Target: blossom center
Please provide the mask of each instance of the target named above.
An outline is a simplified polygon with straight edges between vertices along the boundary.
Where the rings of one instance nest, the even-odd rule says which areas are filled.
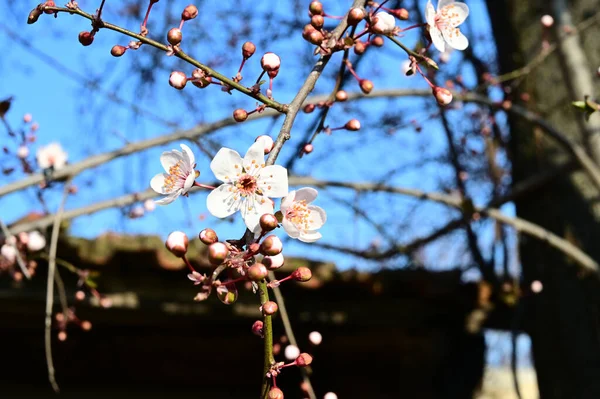
[[[309,230],[310,221],[310,211],[307,206],[306,199],[301,201],[295,201],[291,207],[286,211],[286,218],[292,222],[296,227],[302,230]]]
[[[434,21],[435,26],[440,30],[446,30],[450,37],[456,35],[457,37],[460,32],[459,28],[455,27],[460,24],[461,21],[459,13],[453,10],[455,5],[449,5],[439,10],[435,16]]]
[[[178,162],[169,168],[169,176],[165,177],[164,182],[164,189],[167,191],[172,191],[176,188],[182,188],[187,178],[187,173],[183,170],[182,166],[184,161],[180,160]]]
[[[240,176],[235,185],[239,194],[245,197],[256,193],[258,187],[256,178],[254,176],[247,174],[243,174],[245,175]]]

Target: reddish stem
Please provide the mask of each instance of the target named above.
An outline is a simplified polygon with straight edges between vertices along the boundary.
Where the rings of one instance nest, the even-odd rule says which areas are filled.
[[[181,257],[182,258],[187,266],[190,270],[192,272],[197,272],[191,264],[185,255]]]
[[[216,189],[217,188],[209,185],[202,184],[195,181],[194,182],[193,186],[204,188],[212,190]]]

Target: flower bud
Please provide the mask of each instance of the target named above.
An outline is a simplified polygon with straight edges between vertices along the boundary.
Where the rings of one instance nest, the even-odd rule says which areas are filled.
[[[92,328],[92,323],[89,321],[85,320],[81,322],[81,326],[82,330],[86,331],[90,331]]]
[[[56,5],[55,1],[51,0],[49,0],[45,2],[44,6],[49,7],[56,7]],[[55,12],[51,10],[45,10],[44,12],[47,14],[52,14]]]
[[[20,159],[24,159],[28,157],[29,153],[29,148],[26,146],[20,146],[17,150],[17,155]]]
[[[218,241],[218,237],[216,233],[213,229],[207,228],[202,230],[199,234],[199,239],[206,245],[210,245],[215,243]]]
[[[179,90],[181,90],[185,87],[187,82],[187,78],[185,74],[183,72],[179,71],[174,71],[170,73],[169,84],[173,87]]]
[[[304,153],[309,154],[313,151],[314,147],[312,144],[308,143],[304,145],[303,149]]]
[[[236,122],[241,122],[245,121],[248,117],[248,112],[243,109],[235,109],[233,113],[233,117]]]
[[[58,334],[58,340],[62,342],[66,341],[67,337],[67,333],[64,331],[60,331]]]
[[[234,284],[229,286],[223,285],[218,286],[216,290],[218,299],[223,303],[227,305],[233,304],[237,301],[238,297],[238,293],[237,289]]]
[[[272,387],[269,392],[268,395],[268,399],[284,399],[284,395],[280,388],[274,387]]]
[[[554,18],[550,15],[545,15],[541,17],[540,21],[543,26],[543,27],[548,28],[552,27],[554,23]]]
[[[274,146],[274,141],[270,136],[266,135],[261,135],[256,138],[255,142],[260,140],[263,144],[264,148],[264,154],[269,154],[273,148]]]
[[[351,131],[356,131],[360,130],[361,126],[360,121],[356,119],[351,119],[344,125],[345,129]]]
[[[246,41],[242,46],[242,52],[243,58],[247,59],[251,57],[255,52],[256,51],[256,47],[254,43],[249,41]]]
[[[166,241],[165,245],[168,250],[178,257],[183,257],[186,253],[188,248],[188,244],[189,240],[186,234],[180,231],[175,231],[170,233]]]
[[[316,30],[314,26],[310,24],[306,24],[303,28],[302,35],[303,38],[308,41],[311,33],[315,31]]]
[[[311,103],[304,105],[303,111],[308,114],[313,112],[315,108],[315,105]]]
[[[126,52],[127,48],[127,47],[119,45],[116,45],[111,48],[111,55],[115,57],[120,57]]]
[[[151,199],[147,199],[143,204],[144,209],[148,212],[150,212],[154,211],[156,207],[156,202]]]
[[[276,76],[281,64],[280,57],[275,54],[271,52],[266,52],[261,59],[261,66],[264,70],[268,72],[270,77],[272,78]],[[271,77],[271,73],[275,73],[275,75]]]
[[[182,31],[178,28],[173,28],[169,30],[167,37],[168,42],[172,45],[174,46],[180,44],[182,40]]]
[[[42,13],[42,11],[41,11],[36,7],[29,13],[27,21],[28,24],[32,24],[34,23],[38,20]]]
[[[346,91],[342,90],[338,90],[335,95],[336,101],[341,102],[343,102],[347,100],[348,99],[348,95]]]
[[[309,6],[309,12],[313,15],[319,15],[323,14],[323,7],[322,2],[314,0],[316,1],[312,1]]]
[[[300,351],[298,347],[294,345],[287,345],[284,351],[284,355],[286,359],[291,360],[295,360],[300,355]]]
[[[84,291],[83,291],[80,290],[75,293],[75,299],[79,301],[83,301],[85,299],[86,295]]]
[[[376,47],[382,47],[384,44],[384,40],[381,36],[377,36],[371,40],[371,44]]]
[[[432,87],[432,92],[438,104],[442,106],[445,106],[451,103],[453,96],[451,92],[448,89],[436,86]]]
[[[352,26],[356,25],[364,19],[366,15],[365,11],[361,8],[356,7],[351,9],[347,17],[348,25]]]
[[[407,9],[403,8],[398,8],[400,9],[391,10],[391,13],[396,17],[401,20],[408,20],[410,16],[409,12]]]
[[[305,282],[309,281],[312,277],[312,273],[311,270],[306,267],[300,267],[292,273],[292,277],[296,280],[301,282]]]
[[[275,314],[278,310],[278,306],[275,302],[271,301],[266,301],[262,306],[262,313],[265,315],[271,315]]]
[[[263,321],[259,320],[258,320],[254,322],[252,326],[252,333],[260,337],[263,337],[263,331],[264,325]]]
[[[314,345],[317,346],[322,342],[322,335],[318,331],[314,331],[310,333],[308,337],[310,342]]]
[[[354,53],[357,55],[362,55],[366,50],[367,45],[364,42],[360,41],[356,41],[354,45]]]
[[[284,262],[284,258],[282,254],[280,252],[280,254],[273,256],[266,256],[262,259],[262,263],[270,270],[275,270],[283,266]]]
[[[265,265],[261,263],[255,263],[255,264],[249,267],[247,273],[249,279],[256,282],[261,281],[267,276],[268,272],[268,271]]]
[[[281,240],[277,236],[273,235],[268,235],[263,241],[260,247],[260,251],[263,255],[274,256],[279,254],[282,252],[283,246]]]
[[[83,31],[79,33],[78,39],[80,43],[84,46],[87,46],[91,45],[94,39],[94,35],[87,31]]]
[[[304,367],[308,366],[312,363],[313,357],[307,353],[302,353],[296,358],[295,362],[298,367]]]
[[[329,392],[324,395],[323,399],[338,399],[338,396],[336,394],[332,392]]]
[[[311,16],[311,25],[316,29],[321,29],[324,25],[324,18],[322,15],[318,14]]]
[[[205,88],[209,86],[212,81],[212,77],[210,76],[206,76],[197,80],[193,80],[192,83],[195,86],[199,88]]]
[[[278,227],[278,221],[274,214],[264,214],[260,217],[259,221],[262,231],[265,232],[271,231]]]
[[[192,5],[187,5],[189,6],[186,6],[181,15],[181,19],[185,21],[187,21],[195,18],[198,14],[198,10],[196,6]]]
[[[222,264],[226,259],[229,253],[229,250],[225,244],[221,242],[216,242],[208,246],[208,258],[210,263],[216,266]]]
[[[315,45],[320,45],[323,41],[325,39],[323,35],[320,31],[316,30],[312,32],[309,34],[307,41]]]
[[[372,81],[371,81],[367,79],[361,79],[359,83],[361,91],[365,94],[369,94],[372,90],[374,86],[373,85]]]

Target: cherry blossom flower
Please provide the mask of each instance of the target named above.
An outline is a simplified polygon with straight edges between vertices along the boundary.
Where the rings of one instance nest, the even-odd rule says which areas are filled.
[[[32,252],[36,252],[42,250],[46,245],[46,238],[38,231],[33,231],[28,234],[28,236],[27,243],[26,243],[28,250]]]
[[[293,345],[287,345],[284,351],[284,356],[289,360],[294,360],[300,355],[300,351],[298,347]]]
[[[7,243],[7,244],[2,245],[2,247],[0,247],[0,255],[4,258],[10,263],[15,263],[17,251],[14,246]]]
[[[193,185],[198,173],[194,169],[196,165],[195,161],[195,157],[190,148],[186,144],[181,144],[182,152],[175,150],[165,152],[161,155],[160,160],[163,167],[167,173],[158,174],[153,177],[150,183],[153,190],[161,194],[167,196],[155,202],[160,205],[165,205],[172,202],[181,195],[186,195]]]
[[[247,227],[253,232],[260,228],[259,219],[264,213],[274,213],[273,202],[268,198],[277,198],[285,196],[288,191],[288,182],[287,171],[284,167],[277,165],[265,166],[264,159],[264,143],[258,140],[248,150],[243,159],[236,151],[228,148],[221,148],[212,161],[210,167],[216,178],[224,183],[212,191],[207,197],[207,208],[212,215],[219,218],[228,217],[239,210]]]
[[[437,12],[429,0],[426,7],[426,19],[429,26],[429,30],[434,46],[441,52],[445,52],[445,42],[451,47],[458,50],[465,50],[469,43],[467,38],[463,35],[458,27],[467,17],[469,13],[469,9],[467,5],[461,2],[456,2],[453,0],[439,0],[437,10]]]
[[[376,21],[373,25],[371,29],[376,33],[383,34],[390,34],[394,32],[395,28],[395,18],[390,14],[386,12],[382,11],[375,14]]]
[[[36,154],[37,163],[40,168],[45,169],[52,168],[56,170],[63,168],[67,162],[67,153],[64,151],[59,143],[51,143],[46,146],[39,148]]]
[[[315,242],[323,236],[317,230],[323,226],[326,221],[326,213],[322,208],[309,204],[316,199],[318,192],[312,188],[302,188],[296,191],[292,191],[282,200],[281,207],[281,211],[283,216],[282,225],[290,237],[298,239],[303,242]]]

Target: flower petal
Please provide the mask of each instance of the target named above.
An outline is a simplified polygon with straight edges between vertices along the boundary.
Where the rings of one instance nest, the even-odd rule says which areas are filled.
[[[451,27],[455,27],[463,23],[469,14],[469,8],[465,3],[457,2],[458,3],[453,3],[449,5],[446,9],[448,14],[448,21]],[[440,9],[438,5],[438,11]],[[441,0],[440,3],[443,1]]]
[[[195,156],[194,154],[188,146],[184,144],[180,144],[180,148],[181,147],[183,151],[182,155],[183,155],[184,162],[188,165],[189,165],[190,169],[193,169],[195,164]]]
[[[287,234],[292,238],[298,238],[300,234],[300,232],[296,227],[289,219],[285,218],[282,221],[282,225]]]
[[[284,214],[286,213],[288,208],[292,206],[295,199],[296,193],[296,191],[291,191],[282,199],[280,207],[281,212]]]
[[[189,191],[194,184],[196,176],[195,172],[192,170],[190,174],[187,177],[184,183],[183,190],[183,192],[181,193],[185,194]]]
[[[301,233],[299,237],[298,236],[299,241],[310,243],[314,242],[318,240],[322,237],[321,233],[314,231],[307,231],[309,232]]]
[[[309,228],[312,230],[316,230],[322,227],[325,223],[327,219],[326,212],[321,208],[317,206],[312,206],[312,205],[308,207],[310,212],[309,221]]]
[[[460,32],[457,28],[449,28],[442,31],[443,36],[446,42],[452,47],[457,50],[464,50],[468,47],[469,43],[467,37]]]
[[[429,30],[430,35],[432,39],[432,41],[434,45],[440,52],[444,52],[445,50],[445,45],[444,36],[443,36],[441,31],[436,27],[430,25]]]
[[[240,208],[241,214],[248,229],[254,232],[259,224],[260,217],[264,214],[269,213],[274,213],[272,202],[264,196],[255,195],[253,196],[249,196]]]
[[[279,165],[272,165],[266,167],[261,170],[257,180],[259,187],[267,197],[274,198],[285,197],[288,193],[288,180],[287,169]]]
[[[207,198],[207,209],[214,217],[223,218],[229,216],[239,210],[240,205],[240,201],[234,201],[233,196],[233,192],[229,190],[233,187],[231,184],[224,184],[211,191]]]
[[[211,162],[210,167],[217,179],[226,183],[232,181],[236,176],[236,175],[241,173],[242,164],[243,164],[241,156],[234,150],[227,148],[221,148]]]
[[[179,151],[174,150],[170,151],[164,151],[160,157],[160,161],[164,169],[168,174],[170,169],[170,168],[175,165],[180,161],[184,158],[183,157],[182,155]]]
[[[172,203],[176,198],[180,196],[180,191],[176,191],[159,200],[156,200],[155,203],[159,205],[166,205]]]
[[[455,2],[455,0],[439,0],[437,6],[437,10],[440,11],[445,7]]]
[[[161,173],[154,176],[151,180],[150,184],[152,189],[156,192],[160,194],[168,194],[168,193],[164,188],[165,178],[169,176],[169,175],[165,173]]]
[[[297,190],[295,198],[296,201],[306,201],[307,204],[312,202],[313,201],[317,198],[318,192],[316,189],[309,187],[305,187],[298,190]]]
[[[429,0],[426,6],[426,9],[425,14],[426,20],[429,26],[435,27],[435,18],[436,12],[434,7],[431,2],[431,0]]]
[[[251,145],[243,159],[243,165],[246,172],[254,176],[256,176],[259,171],[261,171],[261,167],[264,163],[264,147],[262,141],[256,141]]]

